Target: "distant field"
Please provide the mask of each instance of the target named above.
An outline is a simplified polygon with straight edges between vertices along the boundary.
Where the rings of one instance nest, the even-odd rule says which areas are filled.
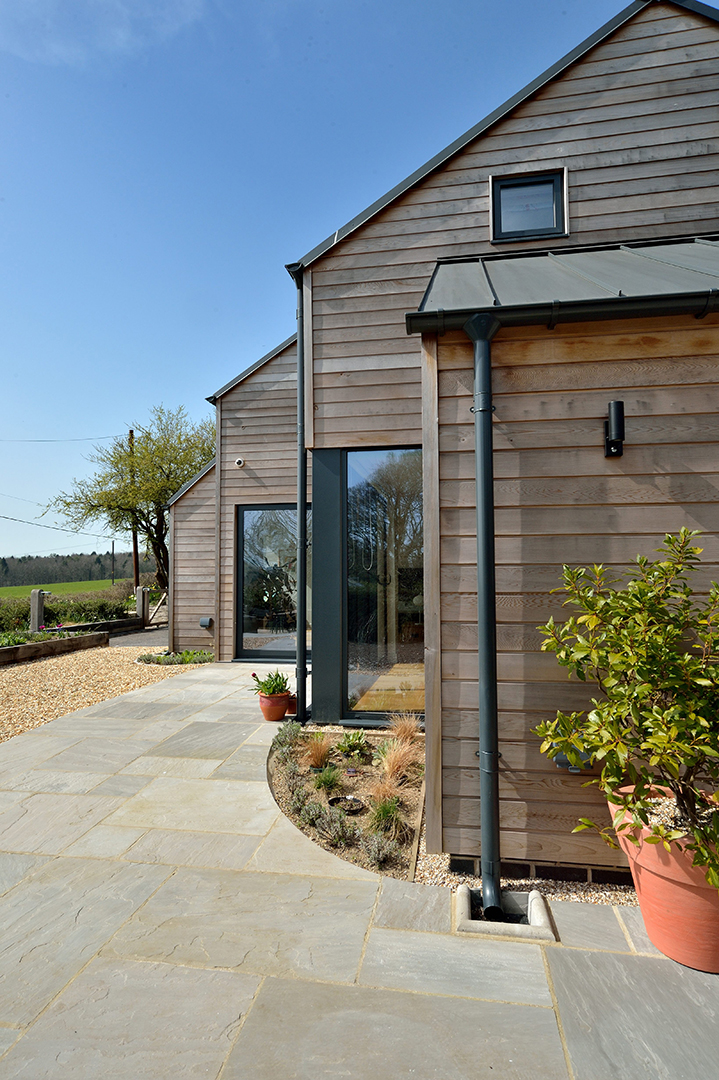
[[[99,590],[110,588],[112,584],[111,579],[97,580],[34,585],[0,587],[0,597],[22,597],[29,596],[33,588],[39,588],[51,592],[56,595],[64,595]]]

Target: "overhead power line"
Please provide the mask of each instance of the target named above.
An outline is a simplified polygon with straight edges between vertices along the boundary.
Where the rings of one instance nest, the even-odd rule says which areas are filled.
[[[45,505],[32,500],[28,500],[21,497],[16,496],[5,493],[0,492],[0,497],[13,499],[19,501],[23,501],[32,505],[41,506]]]
[[[28,524],[33,526],[76,535],[92,536],[96,538],[107,540],[113,539],[103,534],[96,534],[74,530],[70,530],[59,527],[7,516],[0,514],[0,519],[7,520],[19,523]]]
[[[111,435],[109,436],[60,439],[0,439],[1,443],[57,443],[88,442],[94,442],[103,441],[111,439],[124,437],[120,435]]]

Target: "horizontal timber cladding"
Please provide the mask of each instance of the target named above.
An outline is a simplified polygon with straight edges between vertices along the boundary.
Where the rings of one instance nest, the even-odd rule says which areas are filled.
[[[218,497],[220,507],[219,520],[218,561],[219,659],[226,661],[235,658],[236,596],[236,506],[297,502],[297,445],[296,346],[294,342],[224,394],[218,401],[221,452],[219,456]],[[244,466],[238,467],[235,461],[243,458]]]
[[[171,587],[171,651],[181,651],[187,649],[214,649],[215,611],[215,536],[216,524],[215,501],[215,467],[212,467],[171,506],[172,554]],[[199,626],[201,618],[212,618],[213,625],[211,632]]]
[[[716,62],[719,26],[698,14],[661,3],[649,5],[435,171],[312,263],[313,420],[315,445],[322,447],[415,442],[421,419],[419,345],[405,337],[404,313],[417,308],[438,258],[484,255],[489,252],[588,245],[719,231],[719,133],[716,106]],[[489,239],[489,177],[560,168],[568,169],[569,236],[492,246]],[[646,376],[653,395],[653,408],[636,407],[637,420],[650,444],[665,442],[661,429],[652,435],[667,406],[661,398],[672,380],[660,364]],[[534,437],[553,446],[541,400],[534,401],[535,384],[525,385],[526,402],[515,400],[508,421],[524,418],[523,443]],[[672,355],[695,359],[684,370],[700,396],[706,324],[693,323]],[[672,442],[701,442],[706,429],[702,416],[687,401],[685,423],[665,436]],[[622,377],[624,386],[637,387],[633,364],[608,366],[591,408],[595,408],[614,377]],[[596,430],[578,417],[566,436],[572,448],[596,444]],[[605,360],[625,361],[626,334],[623,328],[606,342]],[[576,364],[571,335],[556,334],[557,363]],[[523,354],[508,367],[507,380],[537,375],[519,368],[522,363],[532,364],[531,356]],[[581,362],[563,384],[566,396],[585,383]],[[653,334],[643,343],[634,342],[636,360],[654,356]],[[523,343],[528,351],[535,347],[530,334]],[[586,365],[594,359],[590,349],[583,358]],[[501,392],[514,389],[500,380]]]
[[[617,323],[576,324],[553,331],[534,327],[500,331],[492,342],[495,494],[501,845],[503,859],[603,866],[620,864],[622,858],[590,833],[570,833],[579,816],[607,823],[607,809],[595,787],[582,788],[588,777],[560,770],[541,754],[533,728],[558,710],[585,709],[593,690],[567,676],[551,654],[541,652],[540,622],[568,617],[559,592],[562,563],[603,563],[619,575],[639,552],[651,556],[667,532],[686,526],[703,530],[704,564],[693,580],[701,592],[719,575],[719,315],[701,321],[685,317]],[[445,849],[457,854],[479,854],[479,817],[476,555],[473,432],[471,420],[473,353],[470,341],[460,332],[437,337],[437,412],[439,416],[439,453],[442,770],[442,833]],[[622,458],[604,458],[603,423],[609,399],[625,400],[626,434]]]

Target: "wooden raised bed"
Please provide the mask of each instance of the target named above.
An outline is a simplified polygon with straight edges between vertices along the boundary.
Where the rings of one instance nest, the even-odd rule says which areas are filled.
[[[0,666],[81,650],[109,645],[109,634],[105,632],[97,632],[72,637],[53,639],[0,648]]]

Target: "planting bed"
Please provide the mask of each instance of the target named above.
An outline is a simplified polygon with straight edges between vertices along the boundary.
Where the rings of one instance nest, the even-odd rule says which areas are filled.
[[[364,742],[364,749],[354,753],[343,752],[348,729],[284,724],[275,739],[268,763],[270,782],[277,803],[289,819],[316,843],[349,862],[389,876],[406,879],[411,866],[421,819],[423,779],[424,737],[418,730],[410,736],[411,723],[405,726],[405,738],[398,738],[399,730],[365,730],[355,738]],[[315,786],[327,781],[327,774],[312,766],[310,756],[320,757],[316,746],[324,739],[327,765],[334,770],[336,785],[328,790]],[[355,800],[363,805],[358,810]]]

